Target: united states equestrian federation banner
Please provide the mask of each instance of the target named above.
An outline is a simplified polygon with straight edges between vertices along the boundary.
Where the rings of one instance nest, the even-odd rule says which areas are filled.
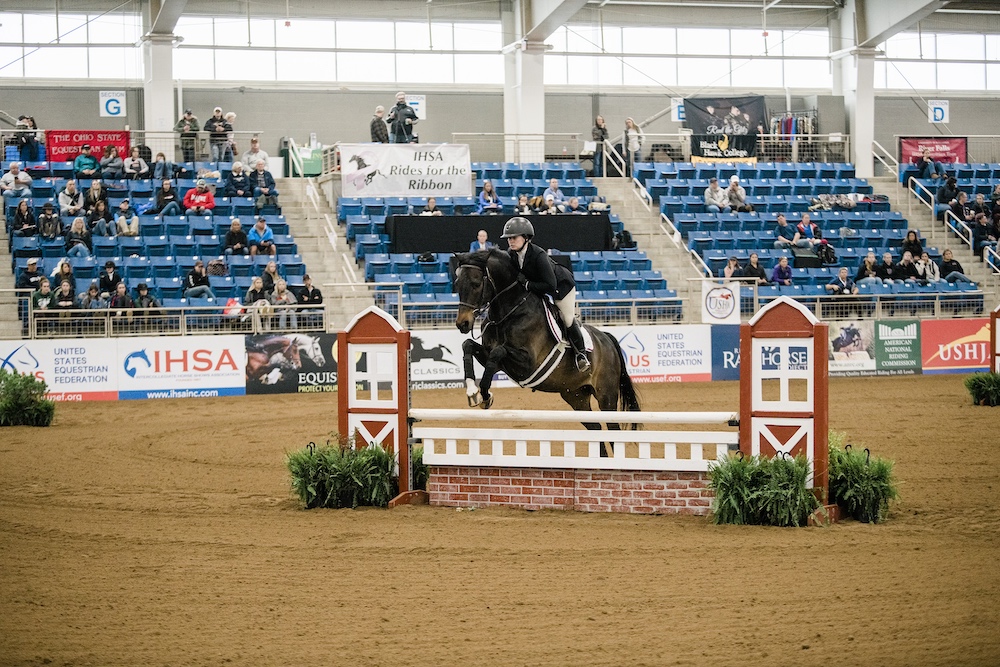
[[[341,144],[340,149],[343,195],[357,197],[467,197],[474,195],[468,145],[434,144]]]

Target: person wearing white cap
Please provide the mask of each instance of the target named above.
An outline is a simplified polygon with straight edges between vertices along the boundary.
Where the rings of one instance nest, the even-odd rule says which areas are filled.
[[[213,116],[208,119],[203,130],[210,133],[211,162],[216,162],[221,161],[228,145],[229,137],[232,127],[225,119],[222,108],[217,106],[214,110]]]
[[[43,273],[38,270],[38,257],[30,257],[27,261],[27,265],[25,269],[18,278],[15,287],[17,289],[29,289],[36,290],[40,281],[43,277]]]
[[[734,174],[730,179],[730,184],[727,189],[727,193],[730,205],[734,212],[753,212],[753,207],[746,202],[746,193],[744,188],[740,185],[738,176]]]
[[[418,121],[415,110],[406,103],[406,93],[401,91],[396,94],[396,104],[389,112],[387,119],[391,127],[389,143],[411,143],[416,141],[413,132],[413,127]]]

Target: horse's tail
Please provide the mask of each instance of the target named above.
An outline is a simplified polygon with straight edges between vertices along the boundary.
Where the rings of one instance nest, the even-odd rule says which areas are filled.
[[[618,357],[620,370],[618,379],[619,387],[619,409],[622,411],[641,411],[640,401],[634,385],[627,371],[627,365],[624,354],[619,343],[614,335],[606,333],[617,353]],[[633,430],[639,430],[639,424],[634,423],[629,426]]]

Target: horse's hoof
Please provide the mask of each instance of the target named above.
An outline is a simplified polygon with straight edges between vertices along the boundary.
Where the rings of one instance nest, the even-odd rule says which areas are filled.
[[[477,392],[476,394],[467,396],[468,404],[470,408],[475,407],[481,405],[483,401],[481,393]]]
[[[494,398],[492,394],[487,394],[486,399],[479,405],[483,409],[489,409],[493,404]]]

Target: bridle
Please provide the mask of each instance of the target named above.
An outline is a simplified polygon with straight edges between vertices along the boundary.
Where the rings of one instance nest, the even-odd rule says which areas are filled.
[[[498,290],[495,282],[489,269],[488,264],[481,266],[480,265],[468,263],[458,265],[458,270],[465,268],[469,268],[478,270],[483,273],[485,282],[494,293],[492,297],[487,300],[484,296],[480,299],[485,303],[476,304],[460,301],[459,305],[472,309],[474,318],[485,312],[489,318],[489,311],[496,300],[508,291],[521,286],[519,282],[515,281],[503,288]],[[525,289],[525,296],[510,311],[494,324],[500,324],[505,320],[526,301],[529,293]]]

